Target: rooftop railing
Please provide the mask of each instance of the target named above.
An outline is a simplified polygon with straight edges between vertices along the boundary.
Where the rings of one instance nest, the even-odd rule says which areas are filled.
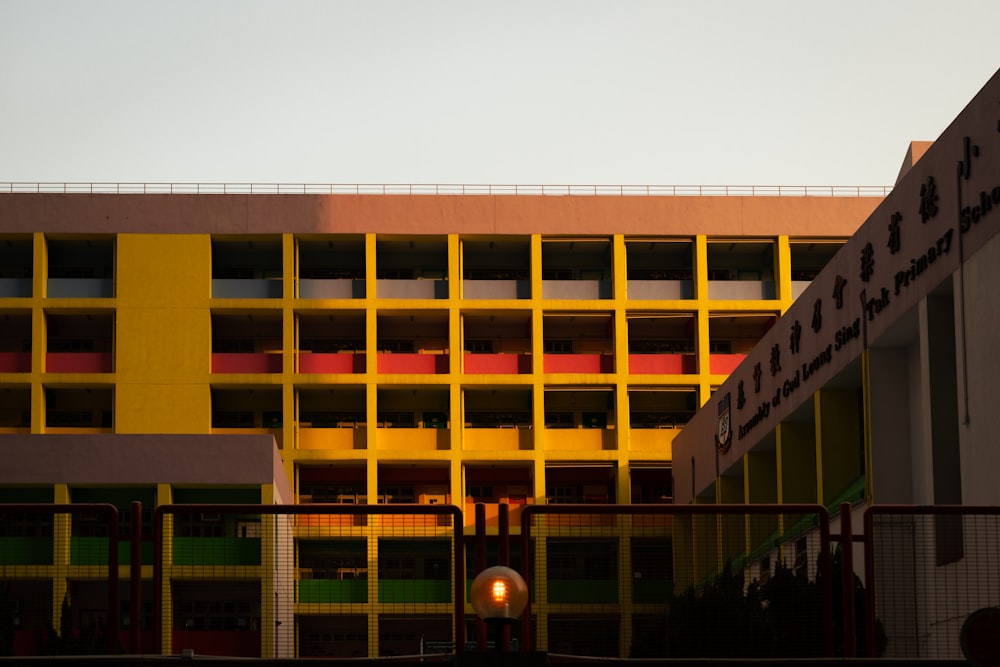
[[[280,183],[178,183],[110,182],[94,183],[72,182],[0,182],[0,193],[99,194],[301,194],[324,195],[510,195],[583,196],[680,196],[869,197],[886,197],[891,191],[893,186],[825,186],[807,185],[797,186],[765,185],[564,185],[490,184],[302,184]]]

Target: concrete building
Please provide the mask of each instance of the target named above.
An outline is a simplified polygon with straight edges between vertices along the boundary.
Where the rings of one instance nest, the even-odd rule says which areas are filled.
[[[70,502],[104,497],[124,508],[133,498],[155,504],[195,501],[169,467],[141,472],[106,461],[115,474],[99,479],[65,470],[46,479],[35,458],[53,439],[87,447],[143,435],[199,445],[183,458],[208,471],[233,458],[213,442],[253,435],[272,437],[286,479],[252,483],[260,502],[437,503],[467,508],[465,523],[472,526],[472,503],[485,501],[494,533],[498,504],[511,505],[515,529],[520,505],[531,503],[669,503],[673,442],[689,419],[777,321],[884,197],[883,188],[579,189],[346,191],[342,188],[257,189],[133,186],[5,185],[0,201],[0,443],[5,462],[0,491],[5,502]],[[341,650],[323,638],[348,625],[342,645],[371,654],[418,651],[418,640],[395,637],[394,623],[407,619],[427,637],[450,639],[446,606],[430,614],[369,597],[354,606],[313,585],[315,606],[294,608],[298,636],[311,635],[324,654]],[[559,621],[595,622],[596,631],[628,636],[635,614],[663,614],[663,605],[622,599],[601,608],[547,602],[534,605],[538,648],[545,650]],[[379,560],[378,534],[365,532],[357,575]],[[58,619],[65,571],[51,571],[51,618]],[[220,477],[218,503],[247,498],[233,479]],[[396,564],[417,578],[431,557],[410,553]],[[567,579],[588,578],[576,560],[562,568]],[[183,630],[180,617],[165,616],[164,637]],[[270,640],[256,638],[248,651],[270,656]],[[614,569],[628,572],[632,564],[614,558]],[[354,554],[329,557],[354,562]]]
[[[998,324],[997,268],[1000,264],[1000,117],[996,101],[1000,95],[1000,76],[995,75],[920,159],[901,175],[894,189],[821,272],[673,442],[676,503],[822,503],[836,514],[842,501],[853,503],[853,526],[859,526],[864,508],[888,504],[1000,506],[1000,493],[994,477],[1000,455],[993,443],[1000,427],[1000,413],[995,409],[993,383],[1000,370],[996,347]],[[973,529],[973,517],[931,517],[925,526],[912,516],[896,524],[897,553],[877,556],[878,585],[897,577],[906,579],[906,600],[880,590],[878,615],[887,628],[889,655],[909,657],[957,657],[960,624],[975,609],[996,604],[994,546],[978,548],[976,539],[995,546],[995,529]],[[690,550],[679,556],[704,573],[732,554],[699,554]],[[964,593],[946,608],[939,604],[945,580]]]

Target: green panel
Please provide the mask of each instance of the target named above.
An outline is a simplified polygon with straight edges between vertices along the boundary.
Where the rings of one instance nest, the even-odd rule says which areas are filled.
[[[0,565],[53,565],[53,537],[0,537]]]
[[[548,602],[553,603],[618,603],[618,584],[617,580],[548,580]]]
[[[131,563],[131,543],[127,540],[121,540],[119,543],[119,563],[123,565],[127,565]],[[141,563],[144,565],[153,565],[153,543],[148,541],[143,541],[141,544]]]
[[[77,565],[106,565],[108,560],[107,557],[109,545],[107,537],[81,537],[73,536],[70,540],[70,564]]]
[[[155,506],[156,491],[155,487],[120,487],[116,488],[87,487],[83,488],[73,488],[71,494],[73,503],[105,503],[114,505],[120,510],[129,508],[132,501],[138,501],[142,503],[144,508],[148,510]]]
[[[423,579],[403,580],[382,580],[378,581],[379,593],[379,602],[383,603],[404,602],[419,602],[423,603],[438,602],[451,602],[451,580],[427,580]]]
[[[173,542],[173,564],[178,565],[259,565],[261,561],[261,540],[257,538],[213,537],[174,537]]]
[[[179,504],[209,504],[213,503],[224,504],[261,504],[261,492],[260,487],[247,488],[173,488],[173,502]]]
[[[669,580],[661,580],[643,579],[637,581],[633,588],[633,594],[634,602],[639,603],[655,603],[666,604],[673,590],[673,582]]]
[[[331,579],[308,579],[299,581],[299,591],[298,602],[303,603],[367,603],[368,582],[364,579],[345,580]]]
[[[41,486],[37,487],[8,487],[0,488],[0,503],[52,503],[54,500],[54,488],[51,486]]]

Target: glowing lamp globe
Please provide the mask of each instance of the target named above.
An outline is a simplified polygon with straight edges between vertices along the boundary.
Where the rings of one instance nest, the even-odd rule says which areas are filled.
[[[526,607],[528,599],[527,585],[521,575],[511,568],[503,566],[493,566],[482,571],[473,580],[470,591],[471,604],[478,617],[484,620],[510,620],[518,618]]]

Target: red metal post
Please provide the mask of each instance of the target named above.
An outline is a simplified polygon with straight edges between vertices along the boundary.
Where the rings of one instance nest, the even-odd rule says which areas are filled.
[[[141,574],[142,566],[142,503],[138,501],[133,501],[130,506],[131,516],[130,576],[130,623],[129,628],[131,651],[134,656],[142,653],[141,639],[142,621],[142,602],[141,598],[142,584]]]
[[[854,580],[853,549],[853,537],[851,507],[850,503],[844,502],[840,507],[841,533],[840,537],[841,555],[841,567],[843,610],[843,637],[844,657],[849,659],[857,656],[856,644],[855,591]]]
[[[486,509],[484,503],[478,502],[474,505],[475,513],[475,566],[477,575],[486,568]],[[477,651],[484,653],[487,649],[487,628],[484,620],[477,617],[476,624],[476,641]]]
[[[498,550],[498,565],[509,567],[510,563],[510,542],[509,519],[509,505],[501,502],[498,506],[498,537],[499,541]],[[510,652],[511,628],[509,622],[503,624],[502,628],[497,637],[499,643],[498,650],[502,652]]]

